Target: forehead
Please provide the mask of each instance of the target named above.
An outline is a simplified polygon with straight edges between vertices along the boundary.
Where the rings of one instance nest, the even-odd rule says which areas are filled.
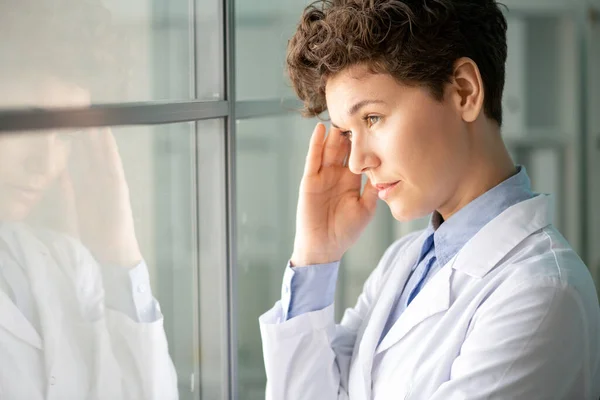
[[[334,74],[327,78],[325,89],[326,95],[327,95],[342,88],[348,89],[354,87],[359,88],[362,86],[368,86],[368,83],[374,79],[383,77],[387,75],[373,72],[367,66],[361,65],[348,67],[339,72]]]
[[[349,110],[352,105],[367,99],[370,100],[379,100],[386,103],[393,103],[397,97],[401,94],[403,86],[398,83],[391,75],[382,73],[374,73],[365,66],[355,66],[343,70],[327,79],[325,90],[326,99],[329,112],[336,114]]]

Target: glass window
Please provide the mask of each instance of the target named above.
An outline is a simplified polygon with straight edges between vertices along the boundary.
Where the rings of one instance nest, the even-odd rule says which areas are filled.
[[[275,99],[294,96],[284,72],[287,42],[294,32],[303,9],[310,2],[305,0],[271,0],[258,2],[250,0],[236,0],[236,7],[236,91],[238,100]]]
[[[578,153],[579,149],[578,138],[579,123],[577,117],[578,76],[576,46],[576,24],[574,14],[538,13],[523,13],[511,8],[507,15],[508,27],[507,37],[508,45],[507,75],[504,97],[503,135],[515,162],[525,166],[532,181],[532,189],[539,193],[551,193],[554,198],[554,224],[569,241],[572,246],[585,257],[581,229],[580,199],[581,191],[579,180],[583,171],[580,164]]]
[[[596,280],[596,285],[600,297],[600,239],[600,210],[598,206],[600,202],[600,115],[600,60],[600,10],[597,8],[590,11],[589,16],[591,24],[589,28],[586,48],[588,61],[586,67],[587,76],[585,78],[587,86],[587,96],[586,113],[588,117],[586,136],[587,142],[587,190],[588,196],[587,200],[586,233],[587,247],[589,251],[589,265]]]
[[[42,398],[48,384],[60,398],[170,398],[190,399],[222,397],[227,381],[224,356],[227,345],[224,329],[226,314],[224,174],[223,122],[219,120],[166,125],[9,133],[0,134],[0,298],[0,385],[6,398]],[[38,345],[43,351],[31,352]]]
[[[74,0],[52,1],[27,0],[15,2],[1,2],[0,7],[0,63],[4,79],[0,79],[0,87],[3,93],[10,92],[11,96],[2,96],[0,107],[40,106],[29,101],[28,93],[38,91],[36,98],[44,99],[42,107],[65,107],[90,103],[113,103],[130,101],[206,99],[217,100],[223,97],[222,51],[220,5],[217,0],[197,0],[197,14],[192,14],[195,2],[191,0],[158,1],[149,0],[115,1],[80,1]],[[51,80],[69,78],[70,84],[80,89],[79,99],[73,103],[57,100],[51,94],[40,92],[39,86]]]

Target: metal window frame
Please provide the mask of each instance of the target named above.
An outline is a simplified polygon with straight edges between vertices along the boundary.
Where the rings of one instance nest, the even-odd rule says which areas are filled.
[[[227,100],[219,101],[195,101],[131,103],[94,105],[83,108],[28,109],[0,110],[0,134],[10,132],[71,128],[81,128],[115,126],[146,125],[166,124],[223,118],[232,119],[244,119],[286,114],[297,111],[300,107],[300,103],[295,99],[250,100],[235,102],[233,86],[234,76],[232,55],[229,55],[226,65],[226,75],[230,80],[226,82]],[[227,130],[226,135],[234,136],[235,126]],[[226,43],[226,48],[233,46]]]
[[[225,169],[226,211],[226,261],[227,265],[226,282],[226,306],[227,314],[225,319],[227,336],[227,360],[226,365],[228,382],[223,394],[223,398],[237,400],[239,396],[237,388],[238,361],[237,352],[237,303],[236,299],[237,277],[236,226],[237,221],[236,208],[235,152],[236,136],[236,114],[235,101],[236,97],[235,38],[235,0],[223,0],[224,49],[224,59],[225,75],[224,84],[226,100],[232,105],[229,110],[229,114],[226,119],[225,133],[224,137],[225,143],[225,159],[226,165]]]

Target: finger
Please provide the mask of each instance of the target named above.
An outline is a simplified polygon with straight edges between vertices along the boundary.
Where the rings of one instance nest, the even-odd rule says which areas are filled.
[[[91,168],[94,161],[94,156],[90,151],[90,144],[89,131],[85,130],[77,134],[73,139],[71,143],[71,150],[70,154],[69,167],[71,171],[71,177],[76,186],[87,185],[91,184],[90,180]]]
[[[360,200],[364,207],[372,213],[376,210],[377,203],[378,197],[378,192],[376,188],[372,185],[369,179],[368,179],[363,190]]]
[[[58,178],[58,186],[60,193],[62,205],[65,215],[63,215],[64,231],[74,237],[79,237],[77,215],[77,209],[76,196],[73,182],[68,169],[65,169]]]
[[[332,127],[325,141],[325,145],[323,157],[323,166],[325,167],[337,165],[343,166],[344,162],[349,151],[349,141],[341,135],[341,131],[339,129]]]
[[[102,156],[102,167],[106,168],[107,171],[116,176],[121,177],[125,176],[123,169],[122,161],[116,140],[110,129],[97,130],[97,135],[95,138],[95,145],[97,150]]]
[[[310,140],[309,148],[308,153],[306,158],[304,174],[305,176],[309,176],[314,175],[318,173],[321,167],[323,158],[323,152],[326,129],[322,123],[318,123],[314,130]]]
[[[102,177],[107,177],[120,179],[124,179],[124,174],[122,162],[117,144],[113,135],[109,129],[92,129],[83,134],[79,146],[78,153],[85,156],[81,157],[77,160],[81,171],[86,173],[82,177],[88,180],[93,176],[97,178]],[[94,181],[92,182],[98,184],[99,182]]]

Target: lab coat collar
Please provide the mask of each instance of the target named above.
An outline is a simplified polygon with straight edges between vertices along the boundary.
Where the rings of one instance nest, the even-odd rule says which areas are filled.
[[[43,346],[41,336],[9,297],[6,293],[0,292],[0,325],[18,338],[24,341],[34,347],[42,350]],[[12,228],[12,224],[2,222],[0,225],[0,239],[11,249],[16,249],[18,245],[16,236],[16,232]],[[18,259],[19,264],[24,265],[23,260]],[[20,258],[18,253],[12,256]]]
[[[434,237],[434,245],[437,262],[441,265],[447,264],[479,230],[511,206],[532,198],[534,195],[531,190],[531,183],[525,168],[518,165],[515,170],[515,174],[476,198],[459,210],[446,221],[436,210],[433,214],[429,224],[430,229],[435,230]]]
[[[374,356],[384,327],[395,301],[399,288],[403,288],[410,274],[412,266],[417,259],[419,255],[422,245],[428,234],[425,230],[413,240],[403,252],[398,254],[393,262],[389,272],[382,279],[382,287],[381,294],[374,305],[368,318],[369,322],[364,329],[359,335],[362,338],[355,349],[357,360],[359,364],[363,379],[357,381],[357,384],[362,384],[362,388],[356,387],[357,391],[366,393],[364,398],[371,398],[371,375]]]
[[[368,338],[368,348],[374,349],[370,357],[364,357],[363,363],[366,380],[371,381],[371,366],[374,356],[388,349],[399,341],[416,326],[425,320],[448,309],[451,303],[451,277],[455,269],[474,277],[483,277],[492,269],[515,247],[533,233],[551,224],[552,203],[549,195],[539,195],[531,199],[526,200],[509,208],[485,226],[466,244],[462,250],[451,259],[431,279],[402,314],[383,339],[379,345],[372,343],[378,341],[397,294],[398,288],[404,287],[411,267],[418,256],[421,245],[427,236],[427,231],[423,232],[406,251],[405,256],[398,260],[392,273],[383,287],[381,296],[375,307],[371,318],[372,326],[368,334],[365,331],[365,342]]]
[[[43,340],[46,369],[48,374],[52,371],[59,355],[57,351],[63,338],[61,333],[65,322],[63,308],[59,300],[62,296],[58,288],[53,283],[59,275],[59,271],[55,268],[57,260],[53,260],[48,248],[25,224],[16,224],[14,229],[16,241],[16,257],[19,257],[26,269],[39,314]]]
[[[551,196],[540,194],[528,200],[523,201],[510,207],[483,227],[458,253],[453,268],[473,277],[482,278],[494,268],[504,256],[531,234],[552,224],[553,200]]]

